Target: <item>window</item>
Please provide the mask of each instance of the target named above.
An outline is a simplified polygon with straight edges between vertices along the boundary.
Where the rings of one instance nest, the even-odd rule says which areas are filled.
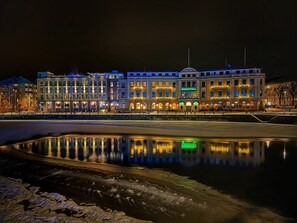
[[[222,75],[225,73],[222,71],[221,70],[219,74]]]
[[[147,97],[147,92],[145,90],[143,93],[143,97]]]
[[[113,87],[113,82],[110,82],[110,87]]]
[[[196,87],[196,81],[193,81],[192,83],[192,87]]]
[[[185,74],[183,74],[182,76],[184,79],[185,75]]]
[[[237,86],[238,84],[238,80],[234,80],[234,85]]]
[[[240,70],[236,70],[236,74],[240,74]]]
[[[162,82],[159,82],[158,85],[159,86],[161,87],[162,86]]]
[[[242,82],[243,85],[247,84],[246,83],[246,79],[243,79]]]
[[[155,87],[156,83],[154,82],[151,83],[151,84],[153,88]]]
[[[210,81],[210,86],[213,86],[214,85],[214,81]]]
[[[230,97],[230,91],[226,91],[226,96],[229,97]]]
[[[182,87],[186,87],[186,83],[184,82],[182,82]]]
[[[222,97],[222,91],[218,91],[218,97]]]
[[[234,90],[234,97],[238,97],[238,90]]]
[[[187,87],[191,87],[191,82],[188,81],[187,83]]]
[[[204,76],[204,73],[201,73],[200,76]]]
[[[134,82],[130,82],[130,87],[133,87],[134,86]]]
[[[187,74],[187,77],[190,78],[191,76],[191,74]]]
[[[158,97],[162,97],[163,96],[163,92],[158,92]]]
[[[121,92],[121,97],[124,98],[126,97],[125,92]]]
[[[230,81],[228,81],[226,82],[227,86],[230,86]]]
[[[137,87],[140,87],[140,81],[137,81],[136,84]]]
[[[152,98],[155,98],[156,96],[156,92],[152,92]]]
[[[134,97],[134,93],[132,92],[130,92],[130,98],[133,98]]]
[[[125,82],[122,82],[121,84],[121,88],[125,88]]]
[[[210,91],[210,97],[214,97],[214,91]]]
[[[222,85],[222,81],[219,81],[218,84],[220,87]]]
[[[172,97],[176,97],[176,92],[172,92]]]
[[[136,91],[136,97],[140,97],[140,91]]]
[[[254,85],[254,79],[250,79],[250,85]]]
[[[202,98],[206,98],[206,92],[203,91],[202,94]]]
[[[254,89],[251,89],[250,92],[250,97],[254,97]]]
[[[173,82],[172,85],[173,88],[177,87],[176,86],[176,82]]]
[[[168,97],[169,97],[169,92],[165,92],[165,96]]]
[[[205,87],[206,85],[205,81],[202,81],[201,84],[202,87]]]
[[[260,85],[262,85],[262,81],[263,82],[261,78],[260,80]]]
[[[147,86],[147,82],[145,81],[142,83],[144,88],[145,87]]]
[[[196,74],[191,75],[194,77],[196,77]]]
[[[243,97],[244,97],[248,96],[246,94],[246,90],[244,89],[243,88],[241,93]]]

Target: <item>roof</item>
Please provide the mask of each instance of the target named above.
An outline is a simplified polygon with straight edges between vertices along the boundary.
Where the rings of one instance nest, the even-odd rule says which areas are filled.
[[[185,73],[192,72],[196,72],[198,71],[191,67],[187,67],[183,69],[180,73]]]
[[[0,86],[5,86],[13,84],[34,84],[33,82],[21,76],[13,76],[13,77],[0,81]]]

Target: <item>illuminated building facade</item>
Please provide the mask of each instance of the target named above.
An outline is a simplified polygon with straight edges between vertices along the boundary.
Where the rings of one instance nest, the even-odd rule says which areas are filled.
[[[258,110],[264,107],[265,79],[265,75],[259,68],[227,69],[198,71],[191,67],[187,67],[180,72],[175,71],[149,72],[144,71],[140,72],[128,72],[125,78],[123,74],[116,71],[109,73],[88,73],[87,76],[78,74],[62,75],[54,75],[48,72],[39,72],[37,81],[38,93],[38,98],[40,111],[49,112],[91,112],[104,110],[107,111],[115,111],[122,109],[139,112],[144,111],[172,111],[195,112],[201,110]]]
[[[0,81],[0,112],[8,112],[31,111],[35,111],[37,107],[35,106],[37,105],[36,100],[37,91],[36,84],[29,80],[20,76],[15,76],[11,78],[10,78]]]
[[[178,72],[171,72],[127,72],[128,104],[130,110],[151,110],[170,111],[177,110],[177,99],[178,83],[177,85]]]
[[[38,92],[37,96],[39,103],[39,107],[40,111],[47,112],[85,112],[104,111],[108,110],[112,111],[119,107],[121,103],[123,103],[121,96],[123,74],[116,71],[109,73],[88,73],[88,75],[77,74],[63,75],[55,75],[49,72],[38,72],[37,84]]]
[[[285,106],[290,106],[295,107],[297,104],[297,81],[289,80],[285,78],[277,78],[277,79],[267,82],[265,88],[265,94],[266,96],[265,101],[265,105],[266,107]]]
[[[232,109],[233,110],[249,110],[247,109],[256,110],[263,109],[264,105],[265,91],[265,74],[261,72],[261,70],[257,68],[245,68],[243,69],[231,69],[209,70],[199,72],[200,104],[200,109],[203,110],[213,109],[226,110]]]

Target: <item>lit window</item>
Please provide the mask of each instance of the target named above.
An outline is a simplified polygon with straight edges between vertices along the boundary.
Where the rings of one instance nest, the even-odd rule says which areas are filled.
[[[246,97],[246,90],[244,89],[242,89],[242,96],[245,97]]]
[[[214,91],[210,91],[210,97],[214,97]]]
[[[238,90],[234,90],[234,97],[238,97]]]
[[[254,89],[251,89],[250,92],[250,97],[254,97]]]

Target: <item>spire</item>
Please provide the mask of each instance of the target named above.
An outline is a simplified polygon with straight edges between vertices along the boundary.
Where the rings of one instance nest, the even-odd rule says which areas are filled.
[[[190,48],[188,48],[188,67],[190,67]]]

